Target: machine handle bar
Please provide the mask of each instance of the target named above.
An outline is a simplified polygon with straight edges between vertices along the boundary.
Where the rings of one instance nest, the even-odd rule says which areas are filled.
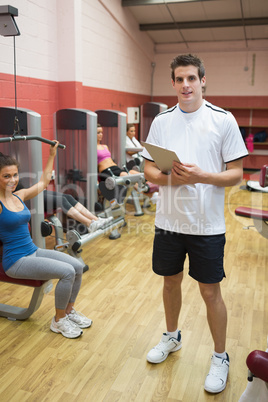
[[[117,186],[115,185],[125,185],[130,186],[128,185],[136,183],[141,183],[145,182],[144,174],[142,173],[138,173],[136,174],[130,174],[127,176],[119,176],[107,177],[105,180],[105,185],[107,189],[112,190]]]
[[[7,142],[17,141],[24,140],[35,140],[43,142],[51,145],[55,145],[55,142],[41,137],[35,136],[14,136],[10,137],[6,137],[0,138],[0,143]],[[59,143],[58,148],[64,149],[67,147],[64,145]]]

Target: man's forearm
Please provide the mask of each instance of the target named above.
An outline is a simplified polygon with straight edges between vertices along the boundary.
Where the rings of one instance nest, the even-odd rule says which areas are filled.
[[[206,173],[203,180],[202,179],[202,183],[207,184],[209,184],[220,187],[226,187],[233,186],[239,184],[242,180],[243,176],[243,172],[239,169],[230,169],[232,170],[227,170],[223,172],[217,173]]]
[[[171,185],[171,176],[163,173],[156,167],[151,167],[146,169],[146,167],[145,166],[144,173],[145,179],[155,184],[163,186]]]

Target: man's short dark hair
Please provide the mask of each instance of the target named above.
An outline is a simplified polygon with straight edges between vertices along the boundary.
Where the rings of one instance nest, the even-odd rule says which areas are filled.
[[[174,82],[175,80],[175,71],[176,67],[193,65],[193,66],[197,67],[198,71],[198,75],[200,80],[205,76],[205,68],[202,60],[196,56],[191,54],[182,54],[174,58],[170,64],[171,72],[171,77]]]

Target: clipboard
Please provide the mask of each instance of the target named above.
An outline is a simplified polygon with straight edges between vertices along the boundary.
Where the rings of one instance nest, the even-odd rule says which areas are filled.
[[[160,170],[164,173],[168,173],[171,171],[173,162],[174,160],[181,163],[175,151],[166,149],[166,148],[149,143],[141,142],[141,143],[146,149]]]

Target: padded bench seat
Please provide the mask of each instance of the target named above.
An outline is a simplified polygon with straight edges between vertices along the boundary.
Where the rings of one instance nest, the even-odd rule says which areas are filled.
[[[257,350],[255,350],[249,354],[247,358],[246,363],[251,373],[255,376],[268,383],[268,353],[263,351]]]
[[[266,210],[257,209],[246,207],[239,207],[235,209],[235,214],[240,216],[244,216],[246,217],[268,221],[268,211]]]
[[[28,308],[13,306],[14,305],[2,304],[0,302],[0,316],[5,317],[12,320],[24,320],[28,318],[40,307],[43,297],[44,293],[48,293],[53,287],[52,281],[33,280],[23,279],[18,279],[7,276],[3,269],[1,262],[0,265],[0,281],[16,285],[20,285],[34,288],[32,295]]]
[[[2,265],[0,263],[0,281],[5,282],[32,287],[39,287],[43,285],[46,281],[36,280],[32,280],[22,279],[12,278],[7,275],[3,269]]]

